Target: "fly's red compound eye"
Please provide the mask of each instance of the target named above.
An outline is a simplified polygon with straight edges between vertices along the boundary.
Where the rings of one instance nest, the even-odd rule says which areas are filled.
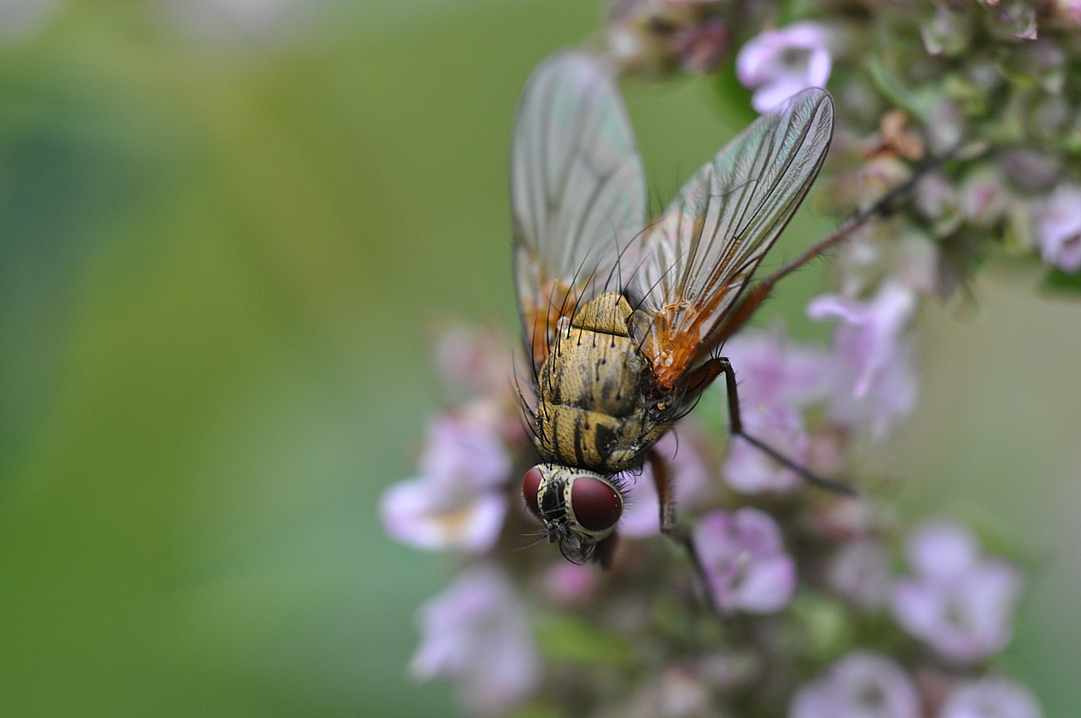
[[[540,513],[538,501],[538,493],[542,480],[542,475],[539,467],[534,467],[526,472],[523,481],[523,496],[527,506],[534,515],[540,517]]]
[[[601,479],[590,476],[578,476],[571,487],[571,502],[574,515],[580,525],[591,531],[602,531],[612,528],[620,518],[623,506],[622,498],[613,486]]]

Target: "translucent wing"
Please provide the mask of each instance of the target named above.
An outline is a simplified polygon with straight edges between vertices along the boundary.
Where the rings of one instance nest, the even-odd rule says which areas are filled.
[[[646,256],[627,291],[640,304],[633,329],[652,365],[660,388],[672,389],[683,375],[706,359],[722,335],[725,316],[766,254],[795,212],[818,173],[830,145],[833,126],[833,98],[823,89],[810,89],[797,94],[776,110],[759,118],[721,150],[713,161],[703,167],[681,190],[645,241]]]
[[[575,305],[605,286],[617,289],[633,267],[624,251],[644,227],[646,195],[644,177],[631,126],[611,73],[596,59],[583,51],[564,51],[545,60],[529,79],[517,112],[513,141],[511,167],[515,276],[525,344],[537,368],[543,363],[559,318],[571,314]]]

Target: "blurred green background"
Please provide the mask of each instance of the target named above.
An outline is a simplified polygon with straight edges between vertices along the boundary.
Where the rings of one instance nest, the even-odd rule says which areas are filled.
[[[517,96],[531,68],[551,50],[582,41],[601,25],[599,4],[580,0],[121,0],[0,3],[0,716],[413,716],[454,714],[452,693],[445,685],[413,685],[404,670],[416,640],[411,615],[446,579],[447,561],[394,545],[382,535],[375,506],[382,488],[411,473],[425,417],[441,400],[427,357],[426,328],[439,317],[499,318],[512,327],[507,170],[509,134]],[[954,507],[980,517],[1036,555],[1038,569],[1005,664],[1035,688],[1051,716],[1072,716],[1081,702],[1081,520],[1081,305],[1034,296],[1035,272],[995,266],[979,285],[977,311],[929,310],[923,320],[924,403],[888,448],[906,518]],[[706,81],[678,81],[662,87],[628,87],[628,101],[655,193],[665,199],[748,118],[747,106],[723,105]],[[799,319],[804,299],[826,286],[819,267],[796,276],[758,321],[784,316],[796,336],[824,338],[827,330]],[[805,211],[779,253],[792,252],[831,224]]]

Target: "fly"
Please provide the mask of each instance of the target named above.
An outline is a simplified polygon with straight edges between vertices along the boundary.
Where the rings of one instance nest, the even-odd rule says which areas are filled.
[[[611,71],[587,52],[569,49],[546,60],[529,79],[516,115],[511,166],[515,280],[525,349],[530,360],[535,401],[523,401],[527,426],[541,461],[524,475],[523,493],[527,506],[542,521],[546,537],[572,561],[610,563],[627,490],[616,475],[650,462],[657,485],[662,532],[684,543],[701,574],[691,537],[675,523],[668,471],[652,446],[684,416],[714,379],[725,376],[731,430],[812,482],[850,494],[848,487],[818,477],[742,431],[734,369],[719,352],[725,340],[743,326],[779,279],[821,253],[910,186],[899,187],[872,209],[853,216],[820,242],[775,273],[751,284],[752,276],[801,203],[825,160],[834,129],[834,101],[825,89],[805,89],[747,127],[686,183],[653,226],[647,225],[645,175],[629,121]]]

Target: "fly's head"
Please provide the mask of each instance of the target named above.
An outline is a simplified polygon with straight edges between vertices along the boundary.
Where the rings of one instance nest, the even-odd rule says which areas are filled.
[[[623,495],[616,483],[599,473],[555,464],[540,464],[526,471],[523,481],[523,496],[530,511],[541,520],[549,543],[558,543],[564,556],[577,564],[593,560],[606,561],[606,553],[602,552],[602,545],[612,537],[624,506]]]

